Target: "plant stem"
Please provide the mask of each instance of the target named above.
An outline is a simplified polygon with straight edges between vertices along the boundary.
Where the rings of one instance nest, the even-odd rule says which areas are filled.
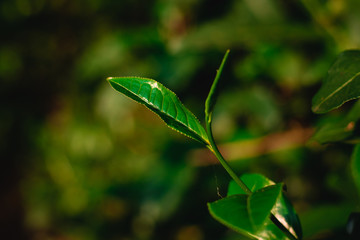
[[[216,144],[215,143],[212,132],[211,121],[208,120],[212,117],[210,117],[206,122],[206,128],[209,138],[210,145],[207,145],[207,146],[212,153],[214,154],[221,164],[232,178],[241,188],[244,192],[248,195],[252,194],[252,192],[245,184],[236,174],[228,163],[223,157],[219,151]]]
[[[247,195],[251,195],[253,193],[252,192],[246,185],[236,174],[228,163],[223,157],[219,151],[213,137],[211,123],[211,114],[206,120],[206,129],[208,134],[210,145],[207,145],[208,149],[214,154],[221,164],[232,178],[241,188]],[[293,240],[297,240],[297,238],[291,233],[289,231],[271,212],[270,216],[270,220],[289,238]]]

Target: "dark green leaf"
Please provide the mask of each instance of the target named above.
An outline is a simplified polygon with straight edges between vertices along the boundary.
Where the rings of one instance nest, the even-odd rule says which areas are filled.
[[[275,183],[264,176],[260,174],[243,174],[240,179],[247,185],[252,192],[256,191],[260,189],[271,185],[275,185]],[[236,194],[246,194],[235,181],[231,180],[229,184],[227,196],[233,195]]]
[[[359,195],[360,193],[360,144],[357,144],[355,147],[355,148],[352,155],[351,166],[351,170],[354,180],[355,183],[358,189]]]
[[[354,205],[345,202],[341,202],[334,205],[320,205],[316,207],[313,207],[309,209],[304,213],[301,216],[303,228],[304,236],[305,239],[318,239],[315,235],[320,236],[329,231],[329,230],[334,231],[338,230],[343,231],[346,223],[346,220],[351,212],[355,207]]]
[[[224,56],[220,66],[217,72],[216,76],[212,85],[210,91],[206,100],[205,107],[205,115],[206,121],[211,122],[212,120],[212,114],[219,92],[218,82],[220,78],[222,71],[228,56],[230,50],[227,50]]]
[[[360,51],[356,50],[349,50],[340,54],[333,65],[331,67],[320,89],[314,97],[312,103],[312,110],[316,113],[324,113],[339,107],[346,102],[353,99],[360,97]]]
[[[321,126],[317,131],[312,138],[313,140],[317,141],[322,144],[326,143],[352,140],[357,137],[356,129],[358,129],[357,125],[359,124],[358,120],[360,119],[360,101],[355,103],[355,104],[349,112],[345,117],[343,116],[338,120],[334,122],[329,122]]]
[[[263,229],[267,226],[271,212],[279,198],[281,197],[282,189],[282,184],[277,184],[275,185],[269,186],[256,191],[250,195],[239,194],[237,195],[232,195],[214,202],[208,204],[209,210],[212,216],[217,220],[232,229],[252,238],[259,239],[265,239],[264,237],[268,236],[268,232],[264,232]],[[268,239],[278,239],[273,237]]]
[[[155,80],[137,77],[116,77],[107,79],[113,88],[134,100],[144,105],[153,111],[163,119],[168,126],[173,129],[206,145],[208,145],[208,138],[204,129],[198,120],[180,101],[174,93]]]
[[[301,225],[298,217],[290,202],[285,195],[281,192],[281,197],[277,201],[274,207],[271,212],[276,218],[292,235],[297,236],[300,240],[302,235]],[[259,191],[260,189],[276,184],[264,176],[260,174],[245,174],[241,176],[241,180],[253,191]],[[236,194],[245,194],[243,190],[233,181],[230,181],[228,191],[228,196]],[[285,234],[278,232],[278,227],[269,219],[267,226],[264,230],[264,232],[273,232],[274,235],[277,231],[278,238]]]

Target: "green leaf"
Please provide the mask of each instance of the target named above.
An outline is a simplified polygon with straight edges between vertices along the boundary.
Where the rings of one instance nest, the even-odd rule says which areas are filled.
[[[351,162],[351,170],[353,177],[355,183],[358,189],[357,188],[359,195],[360,193],[360,144],[357,144],[353,152]]]
[[[264,176],[260,174],[243,174],[240,179],[247,185],[252,192],[256,191],[263,188],[271,185],[275,185],[275,183]],[[235,181],[231,180],[229,183],[228,191],[227,196],[233,195],[236,194],[246,194]]]
[[[354,140],[354,138],[357,138],[356,130],[358,129],[357,125],[359,124],[358,120],[360,119],[360,101],[357,101],[348,113],[344,116],[340,117],[340,119],[334,122],[329,122],[322,125],[316,132],[313,136],[312,139],[322,144],[334,142],[347,141]]]
[[[155,80],[137,77],[111,77],[107,79],[113,88],[139,103],[143,104],[148,108],[154,112],[171,128],[208,146],[209,143],[207,135],[204,129],[197,118],[183,105],[174,93]]]
[[[294,236],[297,236],[300,240],[302,236],[302,231],[300,221],[293,207],[287,197],[281,192],[281,197],[277,201],[274,207],[271,212],[278,221]],[[260,174],[245,174],[241,176],[241,180],[249,187],[251,191],[258,191],[263,188],[270,186],[275,185],[275,183],[264,176]],[[264,228],[264,232],[272,232],[272,234],[276,234],[279,238],[284,235],[274,223],[269,219],[269,221],[266,228]],[[239,194],[246,194],[234,181],[230,181],[228,191],[228,196]]]
[[[343,231],[345,226],[346,220],[351,212],[357,207],[352,204],[350,204],[346,202],[340,202],[336,204],[332,205],[326,205],[322,204],[318,206],[310,208],[305,212],[301,216],[303,228],[304,236],[305,239],[321,239],[321,235],[325,235],[331,228],[331,231]]]
[[[232,195],[214,202],[212,203],[208,203],[209,210],[212,216],[217,220],[232,229],[255,239],[265,239],[263,234],[267,235],[267,233],[262,230],[266,227],[267,223],[272,210],[276,204],[277,200],[281,197],[282,188],[282,184],[271,185],[254,192],[250,195],[246,195],[240,194],[236,195]],[[274,238],[265,238],[268,239],[276,239]]]
[[[229,54],[230,50],[227,50],[223,58],[220,66],[217,72],[216,76],[212,85],[209,93],[205,103],[205,115],[206,121],[210,123],[212,120],[212,114],[219,92],[218,82],[220,78],[222,71],[226,61]]]
[[[320,89],[316,94],[313,99],[312,104],[312,108],[313,112],[318,113],[324,113],[339,107],[346,102],[353,99],[360,97],[360,51],[356,50],[348,50],[340,54],[334,63],[329,70],[327,76],[324,81]]]

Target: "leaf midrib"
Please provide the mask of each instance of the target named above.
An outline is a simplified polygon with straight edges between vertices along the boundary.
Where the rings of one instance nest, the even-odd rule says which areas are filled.
[[[350,83],[358,76],[360,76],[360,72],[359,72],[356,74],[351,78],[343,84],[333,92],[321,101],[313,110],[315,112],[317,112],[322,104],[327,101],[337,93],[347,86]]]
[[[146,84],[152,85],[148,83],[140,82],[139,85],[140,85],[138,91],[136,92],[131,89],[132,85],[135,80],[131,79],[129,88],[127,88],[120,84],[116,82],[113,83],[115,83],[125,90],[134,95],[138,97],[148,105],[152,106],[152,107],[169,117],[173,118],[173,119],[184,127],[190,130],[196,135],[198,135],[203,142],[207,144],[207,140],[204,138],[203,133],[199,128],[198,123],[195,122],[195,125],[198,131],[198,132],[189,124],[189,120],[187,114],[187,113],[193,115],[194,118],[197,119],[191,112],[186,112],[184,109],[180,108],[178,109],[177,105],[175,102],[174,98],[178,98],[177,97],[176,95],[169,95],[169,98],[176,112],[176,116],[174,117],[169,114],[167,110],[169,109],[170,105],[170,103],[168,106],[166,111],[162,110],[163,106],[160,107],[151,102],[150,96],[149,95],[149,99],[139,94],[142,86]],[[182,111],[185,116],[186,120],[187,121],[180,121],[177,117],[180,109],[181,112]],[[157,88],[162,96],[162,104],[160,105],[163,105],[164,99],[165,98],[161,90],[162,89]],[[181,134],[188,135],[172,127],[171,128],[181,133]],[[167,89],[165,86],[161,85],[159,86],[171,92],[171,90]],[[148,80],[153,80],[151,79],[143,78],[141,79]],[[153,89],[151,85],[151,93]],[[142,104],[141,102],[135,101],[138,103]],[[149,109],[153,111],[150,107]],[[182,104],[181,102],[180,100],[180,104]],[[192,138],[194,137],[188,136]],[[111,78],[108,79],[111,80]]]

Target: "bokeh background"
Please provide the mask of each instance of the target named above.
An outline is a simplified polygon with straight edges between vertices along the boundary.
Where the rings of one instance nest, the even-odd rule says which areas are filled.
[[[61,240],[93,240],[97,239],[122,240],[230,240],[245,239],[211,219],[205,204],[226,195],[228,176],[201,145],[167,128],[160,119],[148,110],[114,91],[105,80],[109,76],[141,76],[156,79],[175,92],[189,109],[202,119],[205,99],[223,55],[227,49],[232,49],[222,77],[223,87],[214,116],[214,135],[224,154],[239,174],[255,172],[263,174],[273,180],[286,182],[289,196],[300,216],[305,237],[309,239],[345,239],[345,226],[350,212],[357,210],[359,198],[348,167],[352,146],[343,144],[321,146],[308,140],[318,124],[338,117],[349,105],[325,115],[316,115],[311,112],[311,99],[336,56],[343,50],[360,47],[360,2],[356,0],[306,0],[300,1],[278,0],[103,0],[1,0],[0,5],[0,105],[0,151],[1,155],[0,182],[0,239]]]

